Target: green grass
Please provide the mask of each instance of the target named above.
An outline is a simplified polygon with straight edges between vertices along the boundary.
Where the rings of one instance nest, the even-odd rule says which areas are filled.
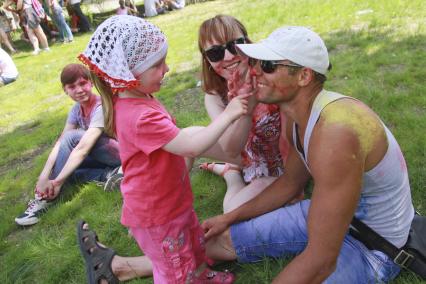
[[[208,119],[203,104],[202,92],[197,86],[200,58],[197,48],[197,29],[202,21],[221,12],[236,16],[247,26],[249,34],[254,41],[262,39],[277,27],[284,25],[299,25],[310,26],[322,36],[329,48],[333,67],[325,88],[361,99],[372,107],[392,130],[404,152],[409,170],[414,205],[426,214],[426,89],[425,85],[426,71],[426,2],[422,0],[351,1],[347,0],[312,1],[238,0],[233,1],[217,0],[188,6],[182,10],[152,19],[167,35],[170,45],[168,56],[170,71],[166,84],[158,96],[177,119],[180,127],[208,124]],[[121,200],[119,192],[106,193],[93,184],[69,188],[66,195],[44,216],[38,225],[28,228],[18,228],[12,219],[23,210],[53,143],[62,129],[67,112],[72,103],[63,93],[58,79],[60,71],[66,63],[77,62],[76,57],[84,48],[90,35],[76,36],[75,43],[68,45],[52,45],[52,51],[35,57],[30,55],[30,48],[18,43],[23,53],[13,56],[21,75],[18,81],[0,89],[0,279],[0,283],[85,283],[84,265],[76,244],[75,229],[76,221],[82,218],[90,222],[105,243],[114,247],[120,255],[135,256],[140,254],[138,247],[119,223]],[[220,213],[225,184],[219,177],[195,170],[192,174],[193,189],[196,195],[195,208],[201,219]],[[229,262],[219,267],[230,269],[238,274],[238,283],[269,283],[287,261],[280,260],[266,260],[257,264],[244,265]],[[405,272],[392,283],[425,283],[412,274]],[[151,283],[151,279],[139,280],[131,283]],[[370,9],[371,13],[358,13]]]

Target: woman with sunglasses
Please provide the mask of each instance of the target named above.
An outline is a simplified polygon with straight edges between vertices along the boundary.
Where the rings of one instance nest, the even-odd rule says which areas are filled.
[[[257,103],[255,96],[251,96],[251,108],[249,114],[243,116],[237,121],[222,135],[215,148],[211,148],[207,156],[226,162],[238,165],[238,167],[229,164],[207,163],[202,164],[200,168],[211,171],[224,177],[227,184],[227,192],[224,199],[224,211],[227,212],[241,205],[254,197],[284,172],[284,163],[288,149],[288,143],[284,135],[285,118],[280,114],[278,106]],[[218,15],[201,23],[199,31],[199,48],[202,55],[202,88],[205,93],[205,106],[212,121],[223,111],[231,98],[240,93],[250,92],[252,88],[251,82],[252,78],[249,72],[248,58],[239,54],[236,49],[236,44],[250,43],[246,29],[241,22],[231,16]],[[241,168],[242,176],[239,169]]]

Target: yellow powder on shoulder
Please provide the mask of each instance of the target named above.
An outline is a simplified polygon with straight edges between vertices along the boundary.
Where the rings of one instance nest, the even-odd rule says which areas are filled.
[[[332,103],[324,108],[321,115],[324,125],[338,124],[339,125],[345,125],[354,130],[359,139],[362,153],[366,154],[370,152],[380,137],[381,137],[382,129],[380,122],[371,110],[357,102],[351,101],[336,101],[338,102]]]

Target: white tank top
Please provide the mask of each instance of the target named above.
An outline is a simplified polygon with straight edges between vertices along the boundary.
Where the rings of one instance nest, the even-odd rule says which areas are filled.
[[[405,244],[407,240],[411,222],[414,215],[414,209],[412,203],[407,168],[403,155],[397,142],[388,128],[382,123],[385,130],[388,142],[388,148],[386,153],[382,160],[372,169],[363,175],[363,186],[359,203],[356,209],[355,216],[396,246],[401,247]],[[293,123],[293,141],[296,149],[309,171],[309,165],[308,157],[309,149],[309,143],[313,129],[317,122],[324,107],[337,100],[344,98],[355,99],[353,98],[344,96],[337,93],[322,90],[315,99],[312,108],[306,129],[303,144],[304,151],[298,147],[297,125]]]

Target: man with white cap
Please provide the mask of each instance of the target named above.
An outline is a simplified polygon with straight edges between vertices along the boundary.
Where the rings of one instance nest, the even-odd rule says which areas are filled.
[[[261,102],[278,104],[281,110],[289,119],[287,135],[292,144],[286,164],[286,172],[254,199],[231,212],[206,220],[203,224],[208,239],[207,252],[217,259],[231,260],[236,258],[242,262],[256,262],[267,256],[276,258],[297,255],[281,272],[272,283],[366,283],[387,282],[398,275],[400,268],[384,253],[370,249],[347,233],[354,215],[398,248],[406,243],[414,210],[412,204],[406,164],[398,144],[392,134],[372,110],[358,100],[322,89],[330,66],[327,48],[322,39],[315,32],[303,27],[285,27],[276,30],[265,40],[256,44],[239,44],[240,50],[250,58],[256,98]],[[304,190],[311,178],[314,182],[312,199],[288,205],[290,201]]]

